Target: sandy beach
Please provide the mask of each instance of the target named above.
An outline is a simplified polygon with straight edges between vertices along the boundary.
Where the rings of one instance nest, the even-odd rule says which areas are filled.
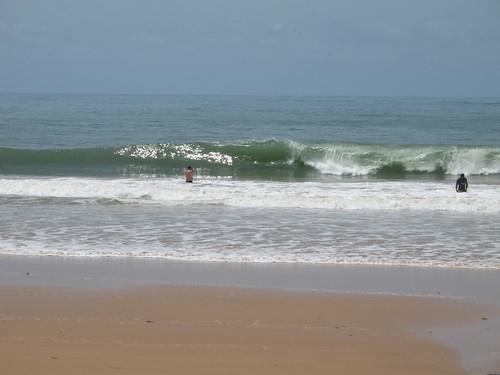
[[[126,291],[90,292],[49,289],[11,287],[1,289],[2,299],[1,374],[98,374],[201,374],[280,374],[325,374],[329,373],[362,374],[463,374],[455,354],[444,346],[415,334],[431,331],[433,326],[481,319],[481,314],[447,303],[418,298],[283,293],[235,288],[171,287],[147,287]]]
[[[444,298],[356,294],[238,287],[170,285],[135,285],[110,288],[67,288],[64,284],[48,286],[21,285],[11,273],[10,283],[5,281],[6,273],[3,268],[3,281],[0,287],[0,371],[1,375],[43,374],[331,374],[456,374],[479,373],[466,370],[459,353],[436,336],[439,331],[479,325],[474,333],[480,341],[481,329],[499,315],[498,308],[468,301]],[[31,267],[36,276],[36,262],[31,261]],[[33,275],[24,273],[26,279]]]

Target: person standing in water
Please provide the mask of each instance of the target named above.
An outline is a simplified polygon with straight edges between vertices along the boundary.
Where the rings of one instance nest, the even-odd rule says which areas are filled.
[[[194,172],[193,168],[189,165],[185,170],[185,179],[186,183],[193,183],[193,180]]]
[[[459,178],[457,179],[455,189],[456,187],[456,192],[467,192],[468,187],[468,183],[467,178],[463,175],[465,174],[461,174]]]

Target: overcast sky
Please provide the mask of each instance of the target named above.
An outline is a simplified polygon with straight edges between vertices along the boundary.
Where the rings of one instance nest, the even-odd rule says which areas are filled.
[[[192,94],[364,95],[425,96],[500,96],[500,0],[154,0],[0,0],[0,92],[141,93]]]

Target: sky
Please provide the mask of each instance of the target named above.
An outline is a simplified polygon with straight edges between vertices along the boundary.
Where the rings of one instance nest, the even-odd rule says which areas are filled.
[[[140,0],[0,0],[0,92],[175,94],[417,96],[500,97],[500,0]]]

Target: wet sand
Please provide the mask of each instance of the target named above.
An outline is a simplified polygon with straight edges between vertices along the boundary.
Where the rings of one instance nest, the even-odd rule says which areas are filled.
[[[500,373],[500,325],[499,272],[379,267],[232,264],[175,262],[154,259],[146,260],[0,256],[0,375],[45,374],[339,374],[476,374]]]
[[[326,265],[271,263],[246,263],[192,262],[174,261],[157,258],[95,257],[21,256],[0,255],[0,285],[53,286],[62,286],[76,288],[121,288],[130,286],[171,284],[180,285],[237,286],[264,288],[323,291],[349,293],[410,295],[464,298],[474,302],[500,304],[500,270],[385,266],[347,265],[324,264]]]

